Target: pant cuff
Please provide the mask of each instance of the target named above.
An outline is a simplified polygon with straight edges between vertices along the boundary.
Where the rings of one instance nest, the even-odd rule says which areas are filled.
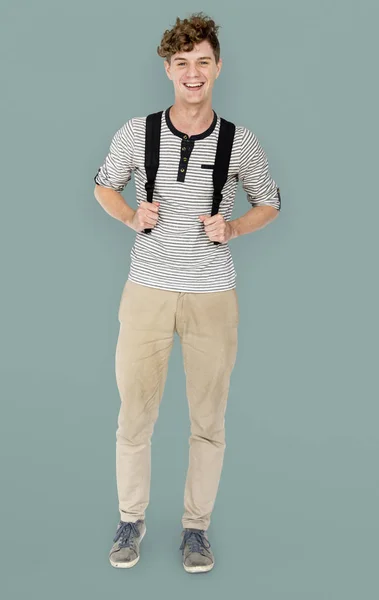
[[[130,522],[135,523],[140,520],[145,520],[145,516],[143,515],[139,516],[133,515],[128,515],[127,513],[123,512],[120,511],[120,520],[123,522]]]
[[[209,523],[207,522],[196,522],[192,521],[190,522],[186,521],[182,521],[182,525],[184,529],[188,528],[193,529],[197,529],[205,531],[209,528]]]

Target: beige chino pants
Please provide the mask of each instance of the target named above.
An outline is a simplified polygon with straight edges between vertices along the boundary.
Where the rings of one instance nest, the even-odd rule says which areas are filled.
[[[207,530],[219,485],[225,448],[225,414],[231,374],[236,360],[239,313],[236,289],[207,293],[186,293],[167,291],[141,285],[127,280],[122,295],[119,310],[120,327],[116,350],[116,378],[121,400],[116,437],[116,470],[120,517],[122,521],[136,521],[144,518],[150,495],[151,457],[151,439],[164,389],[175,332],[179,335],[182,347],[191,429],[189,444],[189,463],[185,487],[183,526]]]

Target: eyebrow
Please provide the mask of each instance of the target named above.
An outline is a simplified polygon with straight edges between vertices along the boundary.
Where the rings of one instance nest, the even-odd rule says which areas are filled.
[[[196,60],[211,60],[211,57],[207,56],[203,57],[201,57]],[[174,59],[174,63],[176,61],[180,61],[187,60],[186,58],[179,57]]]

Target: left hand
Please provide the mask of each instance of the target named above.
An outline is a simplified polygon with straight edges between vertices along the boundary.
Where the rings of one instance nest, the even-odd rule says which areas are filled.
[[[205,233],[211,241],[216,241],[222,243],[227,243],[233,236],[233,231],[230,222],[226,221],[222,215],[219,213],[215,215],[210,217],[206,215],[199,216],[199,220],[204,224]]]

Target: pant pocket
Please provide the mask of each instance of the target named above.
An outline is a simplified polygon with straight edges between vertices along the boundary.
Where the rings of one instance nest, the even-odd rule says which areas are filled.
[[[121,297],[119,302],[118,317],[119,322],[121,322],[122,308],[125,302],[126,296],[130,287],[130,283],[132,283],[128,280],[127,280],[122,291]]]

